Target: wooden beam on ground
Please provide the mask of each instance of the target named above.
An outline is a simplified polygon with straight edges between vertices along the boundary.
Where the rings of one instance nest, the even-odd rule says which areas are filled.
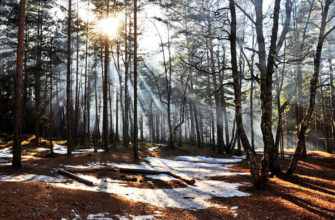
[[[196,180],[192,179],[185,178],[173,172],[164,170],[143,169],[135,168],[119,168],[120,172],[127,173],[134,173],[151,174],[156,175],[160,174],[164,174],[169,175],[177,179],[181,180],[190,185],[194,185]]]
[[[74,173],[72,172],[92,172],[107,171],[119,171],[119,169],[114,167],[103,167],[101,168],[66,168],[66,171]]]
[[[100,168],[67,168],[66,170],[62,170],[62,172],[64,171],[71,174],[70,175],[76,176],[72,178],[81,178],[71,173],[72,172],[90,172],[109,171],[118,171],[122,173],[141,174],[146,174],[155,175],[164,174],[169,175],[186,183],[190,185],[194,185],[195,184],[195,180],[193,179],[189,179],[181,176],[173,172],[167,170],[147,169],[133,168],[129,168],[119,167],[121,168],[113,167],[104,167]],[[67,176],[69,175],[67,174],[63,174]],[[81,180],[76,179],[79,181]]]
[[[94,184],[93,182],[86,179],[80,177],[74,174],[63,169],[58,169],[58,173],[59,173],[70,178],[82,183],[86,184],[87,185],[93,186]]]

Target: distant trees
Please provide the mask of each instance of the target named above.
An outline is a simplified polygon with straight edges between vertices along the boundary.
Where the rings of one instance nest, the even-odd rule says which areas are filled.
[[[321,58],[323,46],[324,42],[326,38],[335,28],[334,26],[327,30],[326,28],[329,23],[334,16],[333,14],[330,19],[328,16],[331,4],[335,1],[332,0],[327,0],[321,4],[321,24],[319,32],[318,40],[316,48],[316,53],[314,56],[314,67],[313,74],[310,80],[310,84],[309,88],[310,92],[308,109],[303,118],[299,126],[298,135],[297,133],[298,139],[294,156],[292,158],[289,168],[287,172],[288,174],[292,174],[294,172],[300,158],[306,142],[305,138],[305,134],[307,129],[314,110],[316,93],[321,63]]]
[[[188,0],[154,2],[138,1],[68,1],[68,8],[54,1],[28,0],[23,39],[23,44],[16,45],[16,27],[19,15],[19,3],[5,0],[0,10],[6,13],[7,17],[0,14],[1,29],[0,36],[0,118],[0,133],[15,133],[14,157],[18,162],[20,123],[23,133],[36,134],[36,145],[41,144],[41,138],[49,138],[51,151],[53,139],[67,138],[68,154],[78,145],[101,147],[108,151],[109,145],[121,142],[126,148],[132,143],[134,158],[138,158],[139,132],[141,141],[160,142],[172,148],[185,143],[210,148],[219,153],[240,154],[242,145],[249,164],[254,184],[260,188],[265,188],[269,175],[281,175],[279,149],[283,153],[285,145],[290,147],[297,138],[297,147],[288,172],[293,174],[299,159],[305,157],[305,150],[310,144],[323,146],[329,153],[334,153],[335,133],[335,96],[333,88],[333,34],[334,25],[333,0],[319,1],[274,0],[236,1],[232,0],[220,2],[209,0],[199,2]],[[97,28],[99,20],[114,16],[120,12],[122,17],[115,38],[105,35]],[[25,52],[21,57],[22,65],[15,69],[16,51],[22,45]],[[264,146],[263,161],[257,161],[255,149]],[[144,16],[152,8],[160,10],[160,14]],[[53,15],[54,11],[63,11],[65,20]],[[87,15],[81,15],[78,10],[84,5],[87,9]],[[142,48],[148,37],[153,48]],[[96,20],[92,19],[89,13],[96,14]],[[307,126],[313,118],[313,127]],[[15,122],[13,127],[9,126],[11,121]],[[18,101],[21,93],[23,102]],[[328,51],[322,54],[323,47]]]

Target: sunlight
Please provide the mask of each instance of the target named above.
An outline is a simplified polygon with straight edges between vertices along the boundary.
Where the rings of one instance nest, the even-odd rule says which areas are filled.
[[[97,27],[99,32],[103,34],[108,36],[111,39],[116,38],[118,35],[121,25],[121,17],[119,16],[112,16],[114,17],[110,17],[102,19],[97,22]]]

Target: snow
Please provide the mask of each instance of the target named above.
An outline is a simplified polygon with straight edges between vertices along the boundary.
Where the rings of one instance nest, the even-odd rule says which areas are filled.
[[[101,219],[108,220],[112,218],[107,218],[104,216],[110,214],[106,212],[104,213],[94,214],[90,214],[87,216],[87,220],[101,220],[99,219],[103,220]]]
[[[53,177],[44,175],[26,174],[23,174],[14,176],[8,175],[0,175],[0,181],[9,182],[29,182],[34,181],[38,182],[55,183],[64,183],[69,182],[69,179],[67,179],[61,176]]]
[[[116,217],[120,220],[126,220],[130,219],[137,220],[153,220],[155,216],[151,215],[146,215],[138,216],[126,214],[125,216],[115,215],[115,217]]]
[[[237,196],[240,197],[249,195],[248,193],[240,192],[237,188],[241,184],[222,182],[224,181],[206,180],[198,181],[193,185],[188,186],[184,188],[166,189],[150,189],[131,187],[116,183],[111,183],[103,179],[96,179],[93,177],[90,178],[94,180],[95,186],[91,187],[85,185],[74,181],[72,184],[56,183],[54,185],[67,188],[110,193],[114,193],[127,199],[138,202],[149,203],[162,208],[171,207],[194,210],[199,209],[205,209],[211,207],[219,207],[218,205],[209,202],[206,200],[215,197],[233,197]],[[86,177],[83,174],[82,177]]]
[[[175,181],[177,180],[173,177],[169,175],[165,174],[161,174],[157,175],[144,175],[148,178],[164,181]]]
[[[242,158],[235,156],[236,157],[232,159],[228,158],[216,158],[201,156],[177,156],[173,159],[184,161],[198,162],[211,163],[234,163],[241,162],[243,158]]]
[[[1,149],[0,152],[0,158],[11,158],[12,156],[11,150],[8,148],[3,148],[5,149]]]
[[[153,151],[159,148],[155,146],[153,147],[151,147],[147,150],[149,151]]]
[[[115,194],[132,201],[147,203],[164,208],[168,207],[186,209],[190,210],[205,209],[210,207],[223,208],[221,205],[209,202],[208,199],[215,197],[240,197],[249,196],[249,194],[238,190],[238,187],[242,185],[238,183],[231,183],[215,180],[208,180],[207,177],[214,176],[237,175],[241,175],[246,173],[239,173],[230,171],[226,169],[234,164],[226,164],[226,161],[231,161],[238,162],[240,158],[230,159],[222,159],[206,157],[195,157],[183,156],[179,162],[177,157],[172,159],[150,157],[146,158],[146,162],[139,164],[123,164],[109,163],[101,164],[91,163],[84,166],[65,166],[74,168],[101,167],[112,166],[117,167],[138,168],[152,170],[165,170],[172,171],[184,177],[197,179],[195,185],[188,185],[183,188],[168,189],[164,188],[154,189],[130,187],[120,181],[107,178],[96,178],[92,176],[81,174],[77,174],[81,177],[92,181],[95,186],[90,186],[74,181],[69,182],[67,178],[60,176],[53,177],[40,175],[26,174],[15,176],[0,175],[0,181],[36,181],[45,182],[60,187]],[[159,179],[164,181],[176,179],[167,175],[159,174],[161,175],[146,175],[146,177],[154,179]],[[92,214],[91,219],[100,219],[104,218]],[[144,219],[142,218],[136,218],[130,215],[125,217],[136,219]],[[214,164],[213,161],[220,162],[219,164]],[[186,157],[188,161],[183,161]]]

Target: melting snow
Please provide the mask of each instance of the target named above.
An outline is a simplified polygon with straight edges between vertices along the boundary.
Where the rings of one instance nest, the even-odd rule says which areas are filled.
[[[175,181],[177,180],[173,177],[169,175],[165,174],[161,174],[157,175],[144,175],[149,178],[154,179],[165,181]]]
[[[189,185],[185,188],[163,189],[152,189],[129,187],[125,184],[119,181],[108,178],[104,178],[98,179],[91,176],[79,174],[82,177],[94,182],[94,186],[88,186],[76,181],[70,183],[66,181],[65,177],[59,176],[55,177],[51,177],[40,175],[34,175],[30,174],[14,176],[8,176],[4,175],[0,176],[0,181],[36,181],[47,182],[53,185],[67,188],[110,193],[116,194],[132,201],[152,204],[159,207],[173,207],[192,210],[201,209],[212,207],[223,208],[218,204],[213,204],[207,200],[216,197],[236,197],[249,196],[249,194],[238,190],[238,187],[242,184],[223,182],[225,181],[207,180],[206,177],[214,176],[237,175],[245,174],[230,171],[226,168],[234,164],[214,164],[214,162],[221,163],[225,163],[230,160],[231,163],[240,161],[240,158],[230,159],[223,159],[204,157],[175,157],[174,160],[150,157],[146,159],[146,163],[136,164],[125,164],[107,163],[103,165],[91,163],[86,166],[66,166],[69,167],[83,168],[92,167],[100,167],[109,166],[148,169],[162,169],[171,171],[188,177],[197,179],[195,185]],[[169,176],[161,174],[162,175],[147,175],[147,177],[163,180],[170,180],[175,179]],[[183,160],[178,162],[178,158]],[[189,161],[183,161],[186,158]],[[134,219],[136,219],[132,216],[128,216]]]
[[[234,156],[236,157],[234,159],[226,158],[216,158],[201,156],[178,156],[174,157],[176,160],[187,161],[196,162],[213,163],[234,163],[241,162],[243,158],[238,157]]]
[[[151,147],[147,150],[149,151],[153,151],[159,148],[155,146],[153,147]]]
[[[107,218],[104,216],[110,214],[106,212],[104,213],[94,214],[90,214],[87,216],[87,220],[101,220],[99,219],[103,220],[101,219],[108,220],[112,218]]]

